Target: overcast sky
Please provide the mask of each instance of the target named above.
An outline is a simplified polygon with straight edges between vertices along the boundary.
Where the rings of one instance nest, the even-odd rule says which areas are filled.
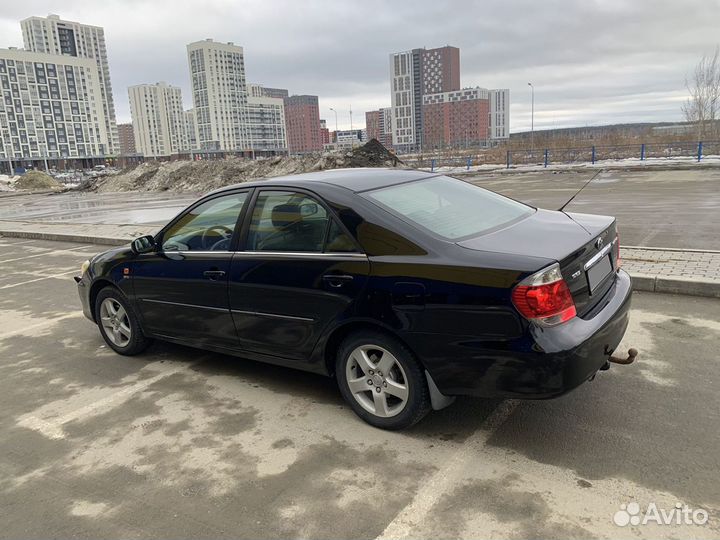
[[[352,106],[354,127],[365,126],[364,112],[390,105],[388,53],[426,46],[430,48],[450,44],[460,48],[462,85],[511,89],[511,131],[530,129],[530,80],[535,86],[535,129],[623,122],[681,120],[680,106],[685,97],[684,79],[703,54],[711,52],[720,40],[720,0],[639,0],[567,1],[551,0],[447,2],[437,0],[387,1],[236,0],[164,1],[65,0],[61,1],[3,0],[0,9],[0,47],[23,46],[19,21],[27,16],[55,13],[66,19],[105,27],[118,123],[130,121],[127,86],[162,81],[182,87],[186,108],[192,107],[185,44],[210,37],[244,46],[247,81],[285,88],[296,94],[314,94],[320,97],[321,116],[333,130],[335,119],[330,107],[337,108],[340,129],[349,127]]]

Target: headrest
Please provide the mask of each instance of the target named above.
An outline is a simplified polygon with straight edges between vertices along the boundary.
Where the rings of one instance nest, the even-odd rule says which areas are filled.
[[[285,227],[291,224],[302,220],[302,217],[299,204],[280,204],[273,208],[271,216],[273,226],[280,228]]]

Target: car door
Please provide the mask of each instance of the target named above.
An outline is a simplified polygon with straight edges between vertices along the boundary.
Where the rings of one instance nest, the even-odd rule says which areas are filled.
[[[238,222],[248,201],[248,190],[220,194],[198,203],[182,214],[160,233],[156,239],[159,245],[155,252],[139,255],[132,267],[133,287],[137,307],[142,317],[145,329],[154,334],[190,342],[201,346],[205,344],[238,349],[237,335],[229,308],[227,287],[228,277]]]
[[[324,328],[333,320],[350,314],[366,283],[369,272],[369,262],[329,209],[310,193],[286,189],[263,189],[256,194],[252,211],[246,219],[247,233],[243,248],[234,254],[230,270],[229,287],[230,306],[243,350],[295,360],[307,359]]]

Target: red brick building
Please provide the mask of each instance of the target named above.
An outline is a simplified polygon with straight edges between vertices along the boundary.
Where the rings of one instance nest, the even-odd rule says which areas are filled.
[[[366,112],[366,126],[367,140],[376,139],[387,148],[392,148],[392,128],[391,124],[392,112],[390,108],[385,108],[374,111],[370,111]]]
[[[325,145],[330,143],[330,132],[328,128],[324,119],[320,119],[320,136],[321,144]]]
[[[119,147],[120,155],[132,155],[137,153],[136,148],[133,128],[132,124],[129,123],[125,124],[117,124],[119,139]]]
[[[289,153],[304,153],[317,152],[322,150],[318,97],[309,95],[297,95],[284,98],[286,133]]]
[[[380,140],[380,113],[379,109],[374,111],[368,111],[365,113],[366,125],[366,131],[368,140],[375,139]]]
[[[429,148],[458,147],[485,145],[490,138],[489,128],[490,118],[490,102],[488,90],[480,88],[469,88],[456,91],[432,94],[423,96],[424,147]]]

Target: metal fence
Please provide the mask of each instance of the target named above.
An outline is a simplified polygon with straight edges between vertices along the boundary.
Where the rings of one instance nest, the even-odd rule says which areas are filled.
[[[517,166],[547,166],[557,164],[595,163],[599,161],[637,159],[641,161],[659,158],[689,158],[700,163],[705,156],[720,156],[720,141],[700,141],[698,142],[658,142],[618,145],[608,145],[586,146],[568,148],[508,149],[495,148],[487,151],[479,151],[475,153],[451,156],[445,155],[427,155],[405,158],[401,157],[406,164],[418,168],[427,168],[434,170],[442,167],[463,168],[469,170],[473,167],[485,165],[497,165],[509,168]]]

